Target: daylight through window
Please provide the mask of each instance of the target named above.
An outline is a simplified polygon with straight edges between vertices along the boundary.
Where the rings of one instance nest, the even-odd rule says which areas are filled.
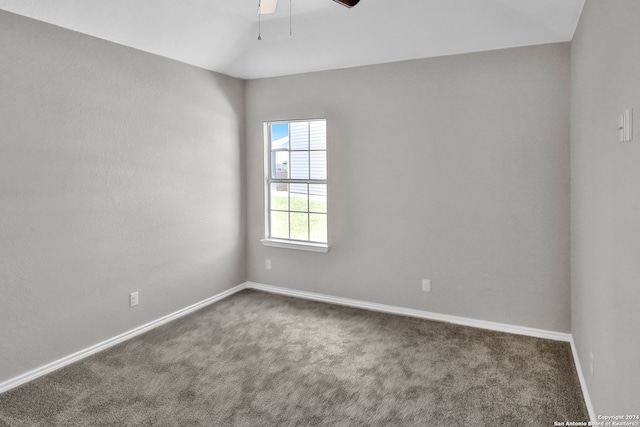
[[[292,121],[267,123],[265,129],[268,146],[266,163],[268,168],[266,189],[268,193],[266,211],[267,238],[296,242],[327,243],[327,161],[326,120],[298,120]]]

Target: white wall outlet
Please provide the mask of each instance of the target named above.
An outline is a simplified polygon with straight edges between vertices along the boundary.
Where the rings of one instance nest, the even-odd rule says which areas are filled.
[[[267,259],[266,262],[266,270],[271,270],[272,268],[272,264],[270,259]]]
[[[426,292],[431,292],[431,280],[429,279],[423,279],[422,282],[422,290]]]
[[[594,375],[594,356],[592,352],[589,352],[589,368],[590,376],[593,377]]]
[[[130,307],[133,307],[138,305],[139,301],[139,294],[137,290],[136,292],[129,293],[129,301]]]

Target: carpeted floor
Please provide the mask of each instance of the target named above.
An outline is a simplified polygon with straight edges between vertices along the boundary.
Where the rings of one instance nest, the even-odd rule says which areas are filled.
[[[568,343],[513,335],[431,321],[379,313],[245,290],[199,311],[8,392],[0,395],[0,426],[384,426],[553,426],[555,421],[588,421],[588,417]]]

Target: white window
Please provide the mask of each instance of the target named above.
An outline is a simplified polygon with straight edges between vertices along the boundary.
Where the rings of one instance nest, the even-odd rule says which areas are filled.
[[[327,228],[327,156],[326,119],[283,121],[265,123],[265,226],[266,230],[263,245],[311,250],[326,252],[328,247]]]

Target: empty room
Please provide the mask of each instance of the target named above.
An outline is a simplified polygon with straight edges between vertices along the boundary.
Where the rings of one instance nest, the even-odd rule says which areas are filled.
[[[640,426],[640,0],[140,0],[0,0],[0,426]]]

